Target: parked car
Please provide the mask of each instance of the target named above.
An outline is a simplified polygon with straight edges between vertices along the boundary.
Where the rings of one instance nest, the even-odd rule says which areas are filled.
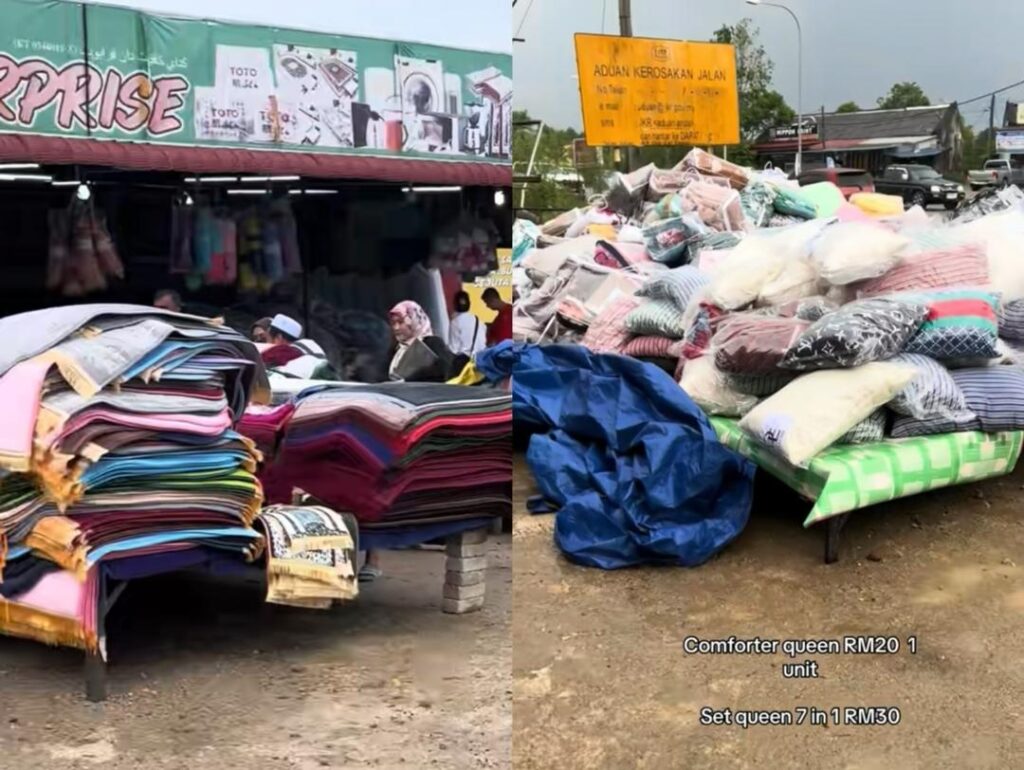
[[[968,172],[968,183],[972,189],[990,187],[1004,187],[1011,184],[1024,185],[1024,167],[1019,160],[1011,159],[992,159],[985,162],[982,170],[972,170]]]
[[[798,179],[798,183],[802,186],[825,181],[831,182],[840,188],[845,198],[849,198],[853,193],[875,191],[874,179],[869,172],[858,169],[834,167],[835,168],[821,167],[803,171]]]
[[[882,177],[877,181],[875,187],[878,192],[902,197],[906,205],[917,205],[924,207],[930,204],[942,204],[949,210],[955,209],[965,197],[965,189],[962,184],[946,179],[930,166],[909,164],[887,166]]]

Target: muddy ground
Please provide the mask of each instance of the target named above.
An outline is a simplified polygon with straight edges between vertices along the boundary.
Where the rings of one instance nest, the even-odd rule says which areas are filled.
[[[513,592],[514,764],[517,769],[634,768],[848,770],[971,770],[1024,767],[1024,468],[1003,479],[930,493],[855,513],[844,531],[838,564],[824,565],[821,533],[799,526],[808,507],[770,479],[759,478],[755,511],[742,537],[715,560],[697,569],[647,568],[608,572],[574,566],[559,555],[552,542],[553,516],[529,516],[522,505],[534,487],[521,460],[516,474],[515,579]],[[830,638],[862,634],[917,635],[919,651],[888,656],[810,655],[819,665],[819,679],[782,679],[783,654],[715,657],[683,654],[683,637],[724,638],[734,634],[746,638]],[[794,710],[798,707],[896,706],[903,715],[898,726],[700,726],[699,715],[703,708]]]
[[[114,610],[111,633],[110,699],[104,704],[88,704],[82,694],[80,653],[0,637],[0,767],[23,770],[128,769],[306,770],[313,768],[510,768],[511,712],[511,644],[510,637],[511,559],[509,535],[491,542],[487,606],[482,612],[460,617],[440,613],[444,553],[410,550],[383,554],[386,578],[366,589],[358,602],[325,613],[264,605],[258,587],[241,585],[214,591],[207,580],[175,577],[133,583]]]

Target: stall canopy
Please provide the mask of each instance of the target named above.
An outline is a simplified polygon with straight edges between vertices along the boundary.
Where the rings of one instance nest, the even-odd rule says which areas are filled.
[[[122,8],[35,0],[0,0],[0,162],[61,163],[200,173],[248,172],[476,185],[511,184],[512,58],[508,55],[309,32],[156,16]]]

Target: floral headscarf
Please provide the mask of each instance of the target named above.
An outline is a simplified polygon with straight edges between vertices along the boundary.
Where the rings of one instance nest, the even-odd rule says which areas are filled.
[[[403,301],[394,306],[389,313],[389,318],[396,338],[401,346],[409,345],[416,340],[433,335],[431,322],[425,311],[418,303],[411,301]]]

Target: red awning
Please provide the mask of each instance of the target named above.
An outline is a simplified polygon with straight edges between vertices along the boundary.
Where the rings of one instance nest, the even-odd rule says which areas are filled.
[[[23,134],[0,134],[0,162],[31,162],[43,164],[70,164],[113,167],[118,169],[213,174],[253,173],[265,175],[293,175],[337,179],[376,180],[404,183],[475,186],[512,186],[512,166],[483,162],[335,155],[276,150],[259,150],[165,145]]]

